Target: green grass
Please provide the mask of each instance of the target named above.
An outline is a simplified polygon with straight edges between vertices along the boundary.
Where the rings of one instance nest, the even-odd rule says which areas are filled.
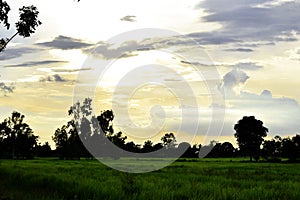
[[[201,159],[197,160],[193,159],[182,160],[160,170],[149,173],[141,174],[130,174],[114,170],[109,168],[95,160],[65,161],[54,159],[38,159],[34,160],[0,160],[0,199],[98,199],[181,199],[282,199],[300,199],[300,164],[274,163],[250,163],[235,159]],[[129,161],[124,160],[124,164]]]

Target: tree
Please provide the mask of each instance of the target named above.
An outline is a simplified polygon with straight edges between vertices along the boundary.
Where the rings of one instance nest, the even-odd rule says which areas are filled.
[[[151,140],[147,140],[144,142],[143,149],[142,148],[143,152],[147,153],[153,151],[153,142]]]
[[[221,157],[233,157],[234,155],[235,149],[231,143],[229,142],[224,142],[223,144],[222,142],[221,149]]]
[[[60,159],[64,159],[66,157],[67,151],[66,153],[68,141],[67,128],[64,124],[61,128],[56,129],[56,130],[53,137],[52,135],[52,140],[53,140],[56,146],[56,150],[59,155]]]
[[[139,144],[135,144],[132,140],[131,142],[127,142],[125,145],[125,150],[130,152],[139,153],[141,151],[140,146]]]
[[[296,158],[300,158],[300,135],[297,134],[297,135],[292,138],[292,140],[296,147]]]
[[[19,35],[25,38],[31,36],[35,31],[38,26],[42,24],[38,19],[38,16],[39,12],[35,6],[31,5],[32,6],[24,6],[21,8],[19,8],[19,21],[15,23],[16,28],[17,32],[12,36],[9,38],[1,38],[0,41],[0,52],[4,50],[9,42],[15,37]],[[8,21],[8,14],[11,10],[9,5],[8,5],[6,1],[0,0],[0,22],[2,22],[5,28],[8,30],[10,29],[10,24]]]
[[[25,159],[32,158],[33,156],[33,150],[36,145],[37,145],[37,141],[38,137],[33,134],[33,130],[30,128],[28,124],[24,122],[24,120],[25,116],[17,112],[13,112],[11,116],[3,121],[0,126],[0,138],[2,149],[2,154],[4,154],[8,157],[13,158],[17,158],[17,159],[21,158]]]
[[[293,141],[293,139],[290,139],[289,137],[287,138],[282,139],[282,156],[286,158],[289,158],[290,161],[295,161],[297,157],[297,146]]]
[[[60,154],[61,158],[79,158],[82,156],[91,156],[85,147],[89,147],[89,151],[90,150],[98,155],[96,156],[105,156],[116,155],[117,153],[113,152],[109,152],[108,144],[110,139],[112,143],[121,148],[126,149],[125,144],[126,136],[123,136],[122,132],[114,133],[113,125],[114,113],[110,110],[103,111],[98,117],[92,116],[92,99],[86,97],[81,104],[78,100],[78,102],[72,105],[68,111],[68,115],[73,117],[69,122],[60,129],[57,129],[52,139],[56,143],[57,152]]]
[[[39,157],[48,157],[52,156],[52,151],[50,146],[48,142],[45,142],[43,145],[39,144],[35,147],[35,155]]]
[[[233,135],[237,138],[237,142],[239,146],[241,152],[245,154],[250,156],[250,161],[252,161],[253,156],[257,162],[258,158],[259,160],[260,147],[264,139],[263,138],[267,136],[268,128],[264,127],[262,121],[258,120],[253,116],[245,116],[235,124],[234,129],[237,132]]]
[[[172,133],[167,133],[161,138],[161,142],[162,141],[164,146],[167,148],[175,148],[176,144],[176,139],[174,134]]]
[[[279,161],[282,153],[282,138],[279,136],[275,136],[272,140],[268,140],[264,141],[263,146],[262,152],[263,156],[266,160],[277,161]]]

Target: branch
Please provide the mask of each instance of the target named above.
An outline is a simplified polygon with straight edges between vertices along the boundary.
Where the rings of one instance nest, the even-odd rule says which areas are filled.
[[[0,48],[0,52],[2,52],[6,47],[9,42],[13,40],[12,39],[18,35],[18,31],[17,33],[15,33],[12,37],[5,41],[5,39],[1,39],[1,43],[0,46],[1,44]]]

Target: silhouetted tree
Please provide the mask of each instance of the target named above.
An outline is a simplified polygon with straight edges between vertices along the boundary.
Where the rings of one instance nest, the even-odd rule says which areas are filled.
[[[257,160],[259,159],[260,147],[264,139],[263,138],[267,136],[268,129],[267,128],[263,126],[263,122],[259,120],[255,119],[255,117],[253,116],[244,116],[243,119],[239,120],[237,124],[235,124],[234,129],[236,132],[234,135],[237,139],[238,144],[241,151],[246,154],[250,156],[250,160],[251,162],[253,157]]]
[[[300,158],[300,135],[297,134],[297,135],[292,138],[292,140],[296,147],[296,158]]]
[[[230,142],[224,142],[223,144],[222,142],[221,149],[221,154],[220,152],[221,157],[233,157],[235,152],[235,148],[233,146]]]
[[[153,146],[153,151],[156,151],[162,149],[164,147],[162,143],[158,143]]]
[[[64,125],[60,128],[56,129],[56,130],[52,139],[54,142],[56,146],[56,150],[59,155],[60,159],[62,159],[66,158],[67,154],[68,137],[67,132],[67,126]]]
[[[112,123],[114,118],[114,115],[112,110],[105,110],[107,111],[101,112],[101,113],[97,118],[98,121],[101,129],[106,136],[112,136],[114,134],[113,125]]]
[[[133,152],[137,153],[141,152],[141,149],[139,144],[135,144],[132,140],[131,142],[127,142],[125,145],[125,150],[130,151],[128,152]]]
[[[23,6],[23,7],[19,9],[19,21],[15,23],[16,28],[17,32],[12,36],[9,38],[1,38],[0,41],[0,52],[4,50],[9,42],[15,37],[19,35],[25,38],[30,36],[35,32],[36,28],[37,27],[42,24],[38,19],[38,15],[39,13],[36,7],[32,5],[30,6]],[[8,30],[10,29],[10,24],[8,21],[8,14],[11,10],[9,5],[8,5],[6,1],[0,0],[0,22],[2,22],[5,28]]]
[[[82,156],[89,157],[91,156],[85,147],[87,144],[94,152],[97,152],[97,156],[107,156],[118,155],[119,152],[108,152],[109,148],[108,142],[110,141],[117,146],[123,149],[126,149],[125,140],[128,138],[120,132],[114,133],[113,125],[114,113],[110,110],[102,111],[98,117],[92,116],[92,99],[87,98],[80,102],[75,103],[68,111],[69,116],[74,116],[68,123],[68,124],[57,130],[53,138],[53,139],[56,144],[57,150],[63,158],[67,156],[71,158],[79,158]],[[98,152],[102,150],[102,153]]]
[[[213,158],[221,157],[221,153],[222,151],[221,147],[221,143],[218,142],[214,144],[211,142],[211,145],[210,143],[209,147],[213,146],[213,147],[207,155],[206,157]]]
[[[289,138],[286,138],[282,139],[282,156],[286,158],[289,158],[289,160],[294,161],[296,160],[297,156],[297,146],[293,141],[293,140],[288,137]]]
[[[45,142],[45,144],[41,145],[40,144],[35,147],[34,152],[35,150],[35,155],[39,157],[48,157],[52,156],[52,151],[50,146],[48,142]]]
[[[4,155],[7,157],[20,159],[19,158],[25,159],[32,158],[33,156],[33,150],[36,145],[37,145],[37,141],[38,137],[34,135],[32,130],[27,123],[24,122],[24,120],[25,116],[17,112],[13,112],[11,116],[3,121],[0,126],[0,132],[1,150]]]
[[[226,158],[233,157],[234,155],[235,149],[231,143],[229,142],[220,143],[215,141],[211,141],[210,145],[207,147],[209,151],[209,149],[211,149],[210,151],[206,156],[206,157],[221,158]],[[211,150],[212,145],[213,147]]]
[[[279,161],[281,156],[282,156],[282,138],[279,136],[275,136],[272,140],[268,140],[264,141],[263,146],[262,153],[263,157],[267,160],[275,161]]]
[[[197,145],[193,145],[193,147],[191,147],[191,145],[187,142],[183,142],[179,144],[177,148],[179,152],[184,152],[181,156],[181,158],[194,158],[198,157],[199,149],[199,145],[197,148]]]
[[[153,151],[153,142],[150,140],[146,140],[144,143],[142,151],[145,153],[147,153]]]
[[[176,144],[176,139],[174,134],[172,133],[167,133],[161,138],[161,142],[162,141],[164,146],[167,148],[175,148]]]

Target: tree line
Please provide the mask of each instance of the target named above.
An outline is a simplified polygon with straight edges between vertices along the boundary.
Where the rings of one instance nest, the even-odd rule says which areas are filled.
[[[163,153],[156,155],[163,157],[171,157],[175,155],[179,152],[184,152],[180,157],[189,158],[195,158],[199,157],[199,153],[204,152],[205,157],[216,158],[226,157],[226,158],[250,156],[248,157],[257,161],[261,157],[268,161],[280,161],[281,158],[287,158],[291,161],[297,161],[300,157],[300,135],[296,135],[292,137],[281,138],[279,135],[270,140],[263,140],[267,135],[268,129],[263,126],[263,122],[257,119],[253,116],[245,116],[234,125],[235,135],[237,140],[238,148],[236,148],[229,142],[220,143],[216,141],[212,141],[209,145],[194,144],[192,145],[186,142],[182,142],[178,144],[174,133],[166,133],[161,137],[161,141],[155,144],[151,140],[147,140],[142,144],[137,144],[133,141],[129,141],[126,135],[121,132],[115,132],[113,126],[114,114],[112,110],[106,110],[101,112],[99,116],[92,116],[92,99],[86,98],[82,103],[78,102],[71,106],[68,112],[70,119],[66,124],[59,128],[57,128],[52,137],[55,144],[56,149],[52,151],[48,142],[42,145],[38,142],[39,138],[25,121],[25,116],[17,112],[14,112],[0,124],[0,154],[1,158],[23,159],[30,159],[35,156],[42,157],[47,157],[54,156],[63,159],[74,159],[100,157],[110,157],[117,159],[121,156],[128,156],[127,152],[133,152],[135,156],[144,156],[139,153],[148,153],[157,151],[163,149]],[[98,151],[92,155],[86,146],[96,147]],[[116,152],[117,150],[111,149],[109,145],[112,143],[124,151]]]

